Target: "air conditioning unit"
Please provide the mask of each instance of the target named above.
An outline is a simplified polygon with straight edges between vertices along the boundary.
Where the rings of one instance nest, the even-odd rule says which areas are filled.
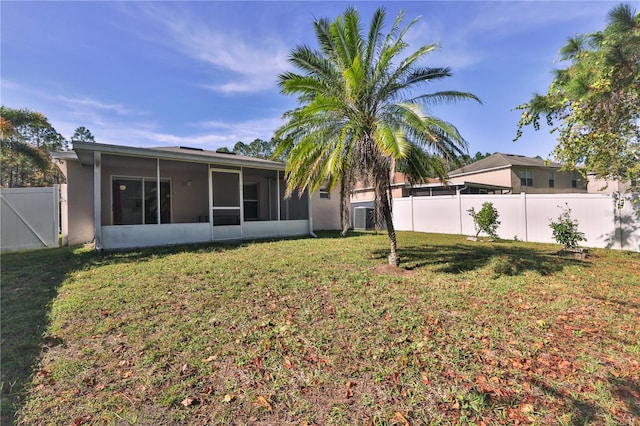
[[[355,207],[354,210],[354,226],[353,226],[355,230],[360,230],[373,229],[373,209],[366,207]]]

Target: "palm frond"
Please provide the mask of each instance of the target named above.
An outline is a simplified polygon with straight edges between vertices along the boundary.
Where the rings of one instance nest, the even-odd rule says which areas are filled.
[[[421,103],[424,105],[435,105],[445,103],[452,103],[465,100],[473,100],[482,105],[482,100],[472,93],[456,91],[440,91],[432,93],[425,94],[406,100],[409,102]]]

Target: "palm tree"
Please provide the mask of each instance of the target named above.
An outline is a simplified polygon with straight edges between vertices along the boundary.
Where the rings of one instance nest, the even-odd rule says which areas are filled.
[[[285,113],[286,123],[277,130],[276,135],[281,141],[277,151],[290,150],[286,167],[288,196],[297,190],[301,194],[307,187],[313,191],[325,183],[329,189],[340,184],[343,225],[348,224],[348,197],[356,181],[366,182],[374,188],[375,196],[374,218],[378,230],[385,223],[390,242],[389,264],[399,265],[395,232],[392,220],[390,174],[396,167],[408,171],[412,179],[424,178],[427,171],[436,171],[443,179],[445,172],[440,162],[452,159],[466,150],[466,142],[452,124],[427,114],[423,107],[445,102],[470,99],[480,102],[476,96],[466,92],[448,91],[415,95],[415,91],[421,84],[451,76],[450,68],[431,68],[418,65],[421,59],[438,47],[436,43],[422,46],[412,53],[404,54],[408,44],[402,39],[416,20],[401,28],[404,12],[400,12],[386,36],[382,32],[386,12],[384,8],[376,9],[365,39],[361,26],[359,14],[355,8],[347,8],[343,15],[332,22],[326,19],[315,20],[314,29],[320,50],[303,45],[291,51],[289,61],[299,72],[287,72],[280,75],[279,84],[282,94],[298,96],[299,107]]]
[[[0,187],[44,186],[59,182],[63,179],[60,171],[53,162],[49,151],[64,148],[64,139],[53,128],[43,114],[25,109],[15,109],[0,105]]]

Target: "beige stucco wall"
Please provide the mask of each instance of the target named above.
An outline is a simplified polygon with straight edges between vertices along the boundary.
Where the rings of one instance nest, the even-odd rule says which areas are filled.
[[[94,238],[93,205],[93,172],[92,167],[83,167],[78,160],[64,160],[59,163],[59,167],[65,176],[68,183],[62,188],[61,199],[61,208],[63,243],[66,245],[77,245],[91,242]]]
[[[451,180],[457,181],[463,181],[486,184],[488,185],[507,186],[512,186],[512,179],[510,170],[506,168],[504,169],[495,170],[484,172],[467,174],[460,176],[451,177]]]
[[[612,194],[616,192],[624,193],[630,190],[631,186],[631,182],[629,181],[625,182],[601,179],[594,176],[588,176],[587,192],[591,193]]]
[[[461,176],[456,176],[451,179],[484,184],[512,187],[512,193],[517,194],[522,192],[531,193],[577,193],[586,192],[586,181],[578,174],[578,188],[572,187],[572,172],[563,172],[553,169],[530,167],[515,167],[483,172],[466,174]],[[521,186],[521,182],[519,174],[520,170],[532,170],[533,186]],[[555,177],[555,184],[553,188],[549,188],[549,172],[553,170]]]
[[[169,179],[171,183],[172,211],[172,223],[192,223],[199,222],[201,216],[208,217],[209,201],[208,165],[204,164],[166,161],[161,161],[160,165],[161,179]]]
[[[339,188],[335,187],[330,194],[330,198],[320,198],[320,193],[318,190],[311,195],[313,230],[337,230],[341,229],[340,218],[340,195]]]
[[[370,201],[374,200],[374,194],[373,190],[359,190],[361,191],[354,192],[352,193],[350,198],[351,202]]]
[[[360,188],[355,190],[351,195],[350,199],[352,202],[373,201],[375,197],[374,189],[368,188],[364,189]],[[392,184],[391,195],[392,193],[392,198],[401,198],[405,196],[404,191],[405,188],[403,183],[399,184]]]
[[[523,192],[535,194],[536,193],[586,193],[586,182],[582,176],[578,173],[578,178],[577,187],[572,187],[572,182],[573,172],[562,172],[556,169],[532,168],[523,168],[513,167],[511,171],[511,185],[513,188],[513,193],[516,194]],[[519,174],[519,170],[532,170],[533,186],[522,187]],[[554,171],[555,183],[553,188],[549,187],[549,172]]]

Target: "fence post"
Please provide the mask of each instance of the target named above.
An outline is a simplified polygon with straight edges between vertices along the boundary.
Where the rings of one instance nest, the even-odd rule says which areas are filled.
[[[522,212],[524,223],[524,241],[528,243],[528,224],[527,211],[527,207],[526,192],[522,192],[520,193],[521,199],[521,204]]]
[[[459,234],[463,236],[463,229],[462,208],[462,202],[461,191],[459,187],[457,190],[458,205],[459,223]]]
[[[410,200],[411,218],[411,230],[412,232],[415,231],[414,224],[414,204],[413,195],[410,195]]]
[[[58,247],[60,246],[59,240],[60,228],[60,185],[54,183],[53,188],[53,195],[52,193],[53,203],[54,221],[53,226],[54,230],[53,235]]]

